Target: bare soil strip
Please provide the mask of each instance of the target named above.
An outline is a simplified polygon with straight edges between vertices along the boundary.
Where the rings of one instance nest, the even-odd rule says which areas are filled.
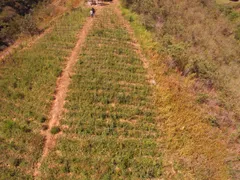
[[[115,10],[116,13],[119,17],[123,23],[130,36],[134,43],[133,44],[136,50],[134,51],[136,52],[143,63],[143,67],[147,70],[148,74],[147,75],[148,80],[151,85],[156,85],[156,80],[155,82],[154,74],[150,68],[149,67],[149,62],[148,60],[142,52],[141,47],[139,43],[134,34],[134,32],[129,23],[123,16],[119,8],[120,5],[118,4],[120,3],[119,0],[115,0],[114,3],[116,3]]]
[[[57,135],[55,135],[51,134],[51,130],[53,126],[58,126],[61,118],[62,112],[64,111],[64,107],[65,99],[67,95],[68,87],[70,83],[71,79],[71,75],[73,72],[73,68],[76,63],[78,60],[78,55],[85,41],[86,37],[90,30],[93,24],[94,18],[88,18],[79,35],[77,43],[72,52],[66,63],[66,66],[62,73],[62,75],[58,78],[57,83],[56,89],[55,100],[54,100],[50,114],[51,119],[50,120],[48,126],[48,130],[44,133],[46,140],[44,147],[42,156],[37,165],[34,174],[35,178],[36,177],[40,174],[39,169],[44,159],[48,154],[50,150],[54,147],[56,141]]]

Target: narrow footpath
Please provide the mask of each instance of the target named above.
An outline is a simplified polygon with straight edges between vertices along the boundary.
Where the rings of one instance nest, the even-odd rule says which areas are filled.
[[[90,18],[87,18],[86,22],[78,36],[78,40],[74,48],[71,53],[71,55],[67,60],[65,69],[63,70],[61,75],[58,79],[56,84],[56,92],[54,100],[50,114],[51,119],[49,121],[48,125],[48,129],[47,131],[43,131],[42,133],[45,137],[45,143],[41,159],[40,160],[37,164],[34,174],[35,178],[36,177],[40,174],[39,169],[44,159],[48,154],[51,149],[55,146],[57,135],[55,135],[51,133],[51,129],[56,126],[59,126],[61,118],[61,116],[64,110],[64,106],[67,93],[69,85],[71,81],[71,76],[73,72],[73,68],[78,60],[78,55],[80,52],[85,42],[87,36],[94,22],[94,18],[88,17]],[[97,9],[100,14],[102,7],[98,7]]]

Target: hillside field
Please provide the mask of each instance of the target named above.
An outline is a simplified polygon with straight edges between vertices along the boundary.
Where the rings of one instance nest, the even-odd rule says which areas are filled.
[[[23,39],[18,39],[23,32],[16,32],[16,43],[1,54],[0,71],[0,180],[32,180],[58,180],[77,179],[96,180],[127,179],[140,180],[171,179],[196,180],[236,180],[240,178],[240,36],[240,2],[232,2],[221,0],[200,1],[196,0],[172,0],[168,1],[154,0],[124,0],[102,1],[98,4],[90,6],[82,0],[53,0],[33,5],[21,18],[29,17],[42,32]],[[90,11],[93,6],[97,13],[90,18]]]

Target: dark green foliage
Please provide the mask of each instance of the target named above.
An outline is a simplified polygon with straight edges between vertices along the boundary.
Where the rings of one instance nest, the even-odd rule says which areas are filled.
[[[170,74],[172,69],[175,69],[183,75],[193,78],[204,85],[203,88],[212,89],[218,93],[218,98],[227,107],[227,111],[231,110],[235,115],[237,120],[240,113],[240,104],[238,98],[240,94],[240,84],[238,83],[240,80],[240,48],[239,44],[240,36],[240,27],[239,23],[240,18],[239,7],[227,5],[217,5],[215,0],[206,1],[192,0],[171,0],[167,1],[157,0],[145,0],[141,1],[137,0],[122,0],[124,5],[138,14],[139,19],[145,27],[153,36],[159,47],[155,47],[160,54],[169,58],[160,58],[158,63],[163,63],[167,65]],[[197,102],[201,104],[206,101],[205,97],[198,97]]]
[[[52,134],[56,134],[60,132],[62,130],[57,126],[55,126],[51,128],[51,132]]]
[[[48,119],[44,116],[42,118],[41,116],[40,122],[43,123]]]
[[[208,124],[209,122],[211,126],[216,127],[220,127],[218,123],[218,119],[217,121],[216,117],[209,117],[208,121],[209,120]]]
[[[13,8],[19,15],[23,15],[29,12],[31,8],[39,2],[42,0],[36,0],[1,0],[0,5],[0,12],[2,12],[4,8],[8,6],[9,7]]]
[[[29,15],[25,15],[23,18],[19,19],[18,24],[19,24],[20,32],[25,33],[23,34],[28,34],[32,36],[39,33],[40,31],[37,27],[37,25],[35,21],[32,16],[28,14]]]
[[[12,162],[15,167],[18,167],[22,161],[22,159],[17,159],[19,158],[15,159],[14,158],[13,162]]]
[[[221,12],[217,8],[214,1],[200,1],[196,0],[190,1],[185,0],[183,1],[173,0],[169,1],[153,0],[145,0],[141,1],[135,0],[127,1],[129,0],[123,0],[123,4],[141,15],[143,24],[149,29],[155,33],[160,43],[165,47],[168,54],[172,56],[172,67],[176,68],[176,67],[186,75],[194,73],[199,77],[206,79],[214,79],[217,75],[214,71],[223,63],[228,63],[237,59],[239,59],[239,50],[238,45],[231,35],[233,30],[228,22],[221,16]],[[223,10],[233,19],[237,18],[240,15],[230,9]],[[238,38],[238,32],[235,37]]]
[[[10,44],[13,43],[16,38],[17,38],[18,34],[23,33],[31,35],[35,35],[35,34],[39,33],[39,29],[38,29],[36,24],[35,21],[30,14],[29,15],[31,9],[38,3],[39,3],[44,0],[1,0],[0,5],[0,51]]]

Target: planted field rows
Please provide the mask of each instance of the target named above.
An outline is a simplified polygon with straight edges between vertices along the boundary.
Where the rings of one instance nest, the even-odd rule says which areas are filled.
[[[160,132],[157,128],[156,116],[151,88],[146,77],[147,73],[134,49],[133,43],[127,31],[120,20],[114,12],[111,5],[100,14],[97,14],[96,20],[93,28],[87,38],[86,43],[79,57],[69,90],[65,106],[66,110],[64,117],[61,121],[61,125],[63,131],[57,142],[56,147],[49,154],[43,163],[41,169],[41,174],[43,179],[130,179],[155,178],[160,177],[162,173],[162,166],[161,153],[158,141],[160,136]]]
[[[87,11],[80,8],[66,15],[54,25],[54,29],[31,48],[19,51],[13,54],[7,59],[1,63],[0,72],[0,159],[0,179],[33,179],[33,173],[37,162],[41,155],[43,148],[44,138],[41,134],[41,129],[47,128],[48,116],[52,102],[57,78],[61,73],[66,59],[70,54],[77,41],[77,34],[80,30],[84,22],[87,15]]]

